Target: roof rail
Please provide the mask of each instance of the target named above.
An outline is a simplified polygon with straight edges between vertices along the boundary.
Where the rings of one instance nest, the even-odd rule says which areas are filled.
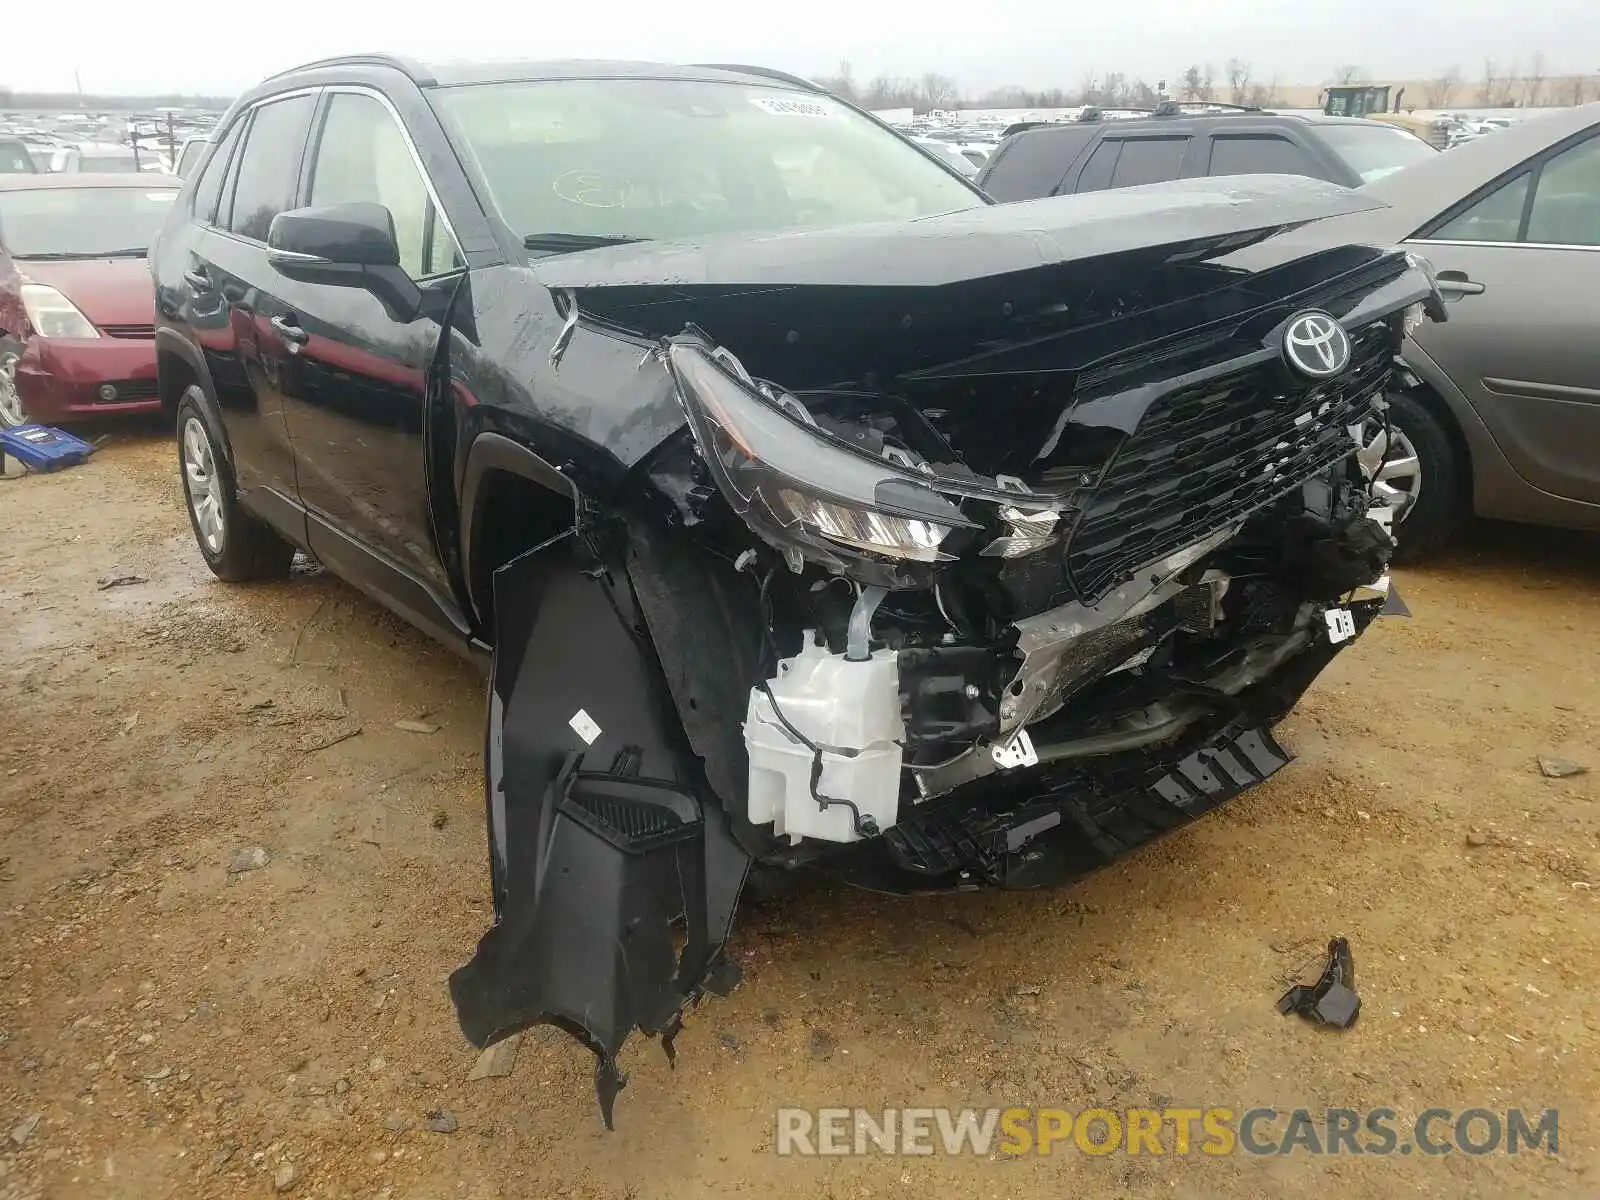
[[[700,68],[742,73],[768,78],[786,83],[807,91],[820,92],[825,90],[813,82],[783,71],[771,68],[741,64],[715,63],[696,63],[691,65]]]
[[[288,75],[316,69],[341,66],[381,66],[397,70],[406,75],[419,86],[431,86],[436,82],[431,72],[415,60],[399,56],[379,53],[364,53],[337,56],[311,61],[273,74],[267,79],[277,79]]]

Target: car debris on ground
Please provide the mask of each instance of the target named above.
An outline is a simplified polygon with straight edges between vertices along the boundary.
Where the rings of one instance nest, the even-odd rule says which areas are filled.
[[[1353,960],[1348,940],[1337,936],[1328,943],[1326,964],[1320,977],[1313,985],[1297,984],[1284,993],[1278,1002],[1278,1011],[1282,1014],[1296,1013],[1316,1023],[1342,1029],[1352,1026],[1360,1012],[1361,1001],[1355,990],[1355,978]]]

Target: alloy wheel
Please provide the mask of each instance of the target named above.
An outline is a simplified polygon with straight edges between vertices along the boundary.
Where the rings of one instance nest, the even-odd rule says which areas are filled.
[[[222,554],[224,544],[224,520],[222,484],[209,436],[199,418],[191,416],[185,422],[182,441],[182,454],[187,498],[197,531],[206,548],[214,556]]]
[[[19,357],[15,351],[0,351],[0,427],[9,428],[27,423],[28,418],[19,393],[15,377],[16,367]]]
[[[1372,493],[1381,501],[1392,507],[1396,523],[1402,522],[1417,502],[1423,481],[1420,458],[1414,445],[1401,429],[1394,425],[1372,422],[1363,430],[1363,444],[1358,454],[1359,462],[1373,477]]]

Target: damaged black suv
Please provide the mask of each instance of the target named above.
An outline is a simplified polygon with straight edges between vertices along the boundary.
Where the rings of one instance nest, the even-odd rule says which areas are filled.
[[[591,1047],[608,1124],[622,1043],[635,1026],[671,1045],[686,1006],[732,982],[723,947],[749,873],[823,869],[859,886],[893,892],[1046,885],[1073,877],[1265,780],[1288,759],[1270,732],[1323,667],[1385,607],[1390,536],[1357,449],[1384,411],[1393,358],[1410,323],[1444,315],[1428,268],[1404,253],[1362,246],[1290,247],[1284,230],[1374,202],[1316,180],[1247,175],[993,207],[960,176],[860,111],[798,80],[754,69],[578,63],[437,68],[367,56],[317,63],[266,81],[233,107],[154,250],[161,393],[173,408],[189,512],[205,561],[229,581],[286,573],[296,547],[452,645],[493,655],[486,747],[486,801],[496,922],[450,985],[466,1037],[483,1046],[537,1021],[561,1025]]]

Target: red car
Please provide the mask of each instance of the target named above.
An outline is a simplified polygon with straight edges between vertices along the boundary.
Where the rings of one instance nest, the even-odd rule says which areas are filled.
[[[145,255],[182,185],[176,177],[148,174],[0,174],[0,428],[31,422],[57,424],[102,413],[159,410],[153,325],[155,295]]]

